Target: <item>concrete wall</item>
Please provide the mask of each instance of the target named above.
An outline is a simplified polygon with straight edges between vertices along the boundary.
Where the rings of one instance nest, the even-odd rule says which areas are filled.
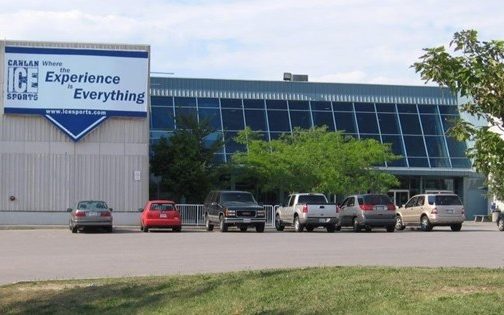
[[[87,44],[7,42],[0,42],[0,83],[2,87],[0,98],[0,224],[6,224],[6,220],[13,220],[19,224],[31,224],[31,217],[37,217],[40,222],[48,222],[59,216],[53,211],[63,211],[69,207],[74,207],[79,200],[88,199],[105,200],[114,210],[125,211],[134,211],[143,206],[148,197],[149,163],[149,118],[109,118],[77,143],[72,140],[42,116],[8,115],[3,114],[4,100],[4,45],[18,45],[42,47],[54,47],[149,50],[149,46]],[[140,172],[140,180],[135,179],[134,172]],[[33,212],[40,212],[40,216],[33,216]],[[18,219],[12,219],[18,212]],[[10,195],[16,199],[11,200]],[[45,214],[47,219],[42,218]]]

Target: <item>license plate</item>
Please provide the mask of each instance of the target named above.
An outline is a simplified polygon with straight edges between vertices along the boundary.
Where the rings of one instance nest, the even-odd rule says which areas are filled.
[[[87,216],[98,216],[98,213],[96,212],[89,212],[88,211]]]
[[[242,212],[241,215],[245,216],[249,216],[252,214],[249,212]]]
[[[160,218],[167,218],[167,214],[160,214]]]
[[[453,214],[454,210],[453,212],[453,209],[448,209],[447,212],[449,214]]]
[[[385,207],[383,206],[376,206],[376,210],[381,211],[385,210]]]
[[[319,221],[319,223],[325,223],[326,221],[326,219],[324,218],[320,218]]]
[[[243,219],[243,222],[246,223],[250,223],[251,221],[251,219]]]

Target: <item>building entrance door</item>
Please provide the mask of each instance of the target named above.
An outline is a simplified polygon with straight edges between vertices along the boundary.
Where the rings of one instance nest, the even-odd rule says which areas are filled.
[[[394,190],[389,190],[388,195],[396,206],[400,207],[408,201],[410,197],[410,191],[408,190],[401,189],[398,189]]]

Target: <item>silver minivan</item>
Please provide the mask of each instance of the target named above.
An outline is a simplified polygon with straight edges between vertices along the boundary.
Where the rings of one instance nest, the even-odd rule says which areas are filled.
[[[396,221],[396,208],[387,195],[379,194],[365,194],[361,195],[353,195],[346,198],[341,205],[340,210],[340,226],[352,226],[354,231],[358,232],[364,229],[369,232],[375,227],[379,227],[386,228],[387,232],[394,232]]]
[[[461,231],[462,224],[465,219],[465,215],[464,208],[460,199],[456,194],[446,194],[424,194],[416,195],[409,199],[407,203],[397,210],[396,225],[396,230],[402,230],[407,226],[420,226],[422,231],[430,231],[435,226],[450,226],[452,231]]]

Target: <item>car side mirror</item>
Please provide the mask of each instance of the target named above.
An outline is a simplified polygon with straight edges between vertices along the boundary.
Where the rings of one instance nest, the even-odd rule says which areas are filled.
[[[74,210],[71,208],[67,208],[67,212],[71,212]]]
[[[114,208],[109,208],[109,212],[110,210],[112,213],[113,209]]]
[[[142,212],[145,210],[142,208],[138,208],[138,212]]]

